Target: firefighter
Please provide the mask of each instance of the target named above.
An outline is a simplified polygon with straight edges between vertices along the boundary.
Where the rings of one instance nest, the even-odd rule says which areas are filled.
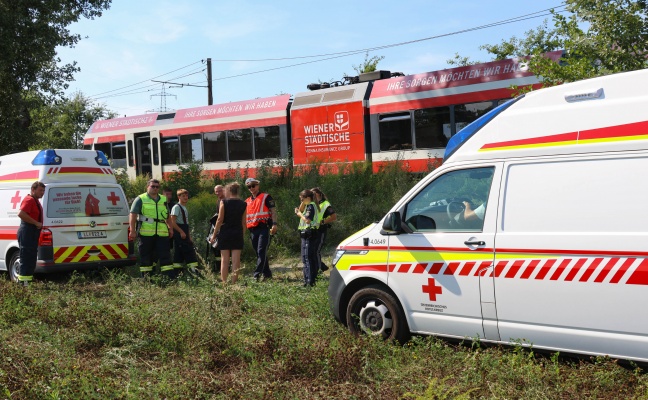
[[[129,240],[133,240],[139,235],[140,271],[143,277],[150,275],[153,270],[153,256],[157,254],[161,273],[169,278],[173,276],[173,266],[170,254],[169,243],[169,238],[173,236],[170,218],[165,203],[165,199],[159,195],[160,182],[156,179],[150,179],[147,184],[147,191],[136,198],[131,207],[129,220],[130,226]],[[139,222],[139,231],[136,229]]]

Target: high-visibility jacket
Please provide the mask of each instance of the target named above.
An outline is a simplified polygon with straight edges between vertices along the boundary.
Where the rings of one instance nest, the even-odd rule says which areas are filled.
[[[141,224],[139,232],[141,236],[152,236],[156,235],[161,236],[169,236],[168,228],[166,224],[166,220],[168,216],[168,212],[165,204],[161,197],[160,197],[156,203],[146,192],[138,197],[142,200],[142,208],[139,220]]]
[[[298,228],[300,231],[305,229],[309,227],[314,229],[318,229],[320,225],[321,218],[320,217],[321,212],[318,211],[318,208],[314,202],[309,203],[311,204],[306,205],[306,208],[312,204],[315,214],[311,220],[311,221],[310,225],[306,223],[303,219],[300,218],[300,220]]]
[[[325,200],[320,203],[319,204],[320,210],[318,214],[319,218],[319,224],[321,225],[324,218],[325,212],[327,208],[331,206],[330,202],[327,200]]]
[[[267,193],[260,193],[253,199],[251,196],[244,201],[247,203],[246,214],[246,225],[248,229],[253,228],[257,226],[261,223],[265,223],[268,224],[271,218],[271,214],[270,210],[266,205]]]

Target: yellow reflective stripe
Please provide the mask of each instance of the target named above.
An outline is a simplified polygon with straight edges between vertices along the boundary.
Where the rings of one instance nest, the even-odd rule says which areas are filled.
[[[371,265],[382,264],[386,265],[388,258],[388,251],[368,251],[367,254],[362,255],[358,254],[346,254],[340,259],[336,265],[337,270],[348,270],[351,266],[362,265]]]
[[[187,266],[189,268],[194,268],[198,266],[198,262],[191,262],[193,263],[188,263]]]
[[[76,248],[76,246],[71,246],[66,249],[64,253],[59,256],[59,257],[55,259],[55,263],[62,263]],[[55,249],[55,254],[57,250],[58,249]]]
[[[27,276],[17,275],[18,281],[24,282],[28,282],[33,280],[33,276]]]
[[[173,268],[181,268],[184,266],[180,263],[174,263],[173,266]]]
[[[173,265],[164,265],[166,266],[162,266],[161,265],[160,270],[163,272],[175,269]]]
[[[465,252],[461,251],[457,252],[441,252],[419,251],[413,251],[402,250],[398,251],[390,251],[389,263],[413,262],[432,261],[456,261],[465,260],[467,261],[492,260],[493,256],[492,252],[485,253],[471,252]]]
[[[153,266],[140,266],[140,272],[152,272],[153,270]]]

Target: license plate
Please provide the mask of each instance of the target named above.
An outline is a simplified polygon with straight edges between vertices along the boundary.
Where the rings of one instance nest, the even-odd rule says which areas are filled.
[[[79,239],[83,239],[102,238],[107,238],[106,231],[78,231],[77,234]]]

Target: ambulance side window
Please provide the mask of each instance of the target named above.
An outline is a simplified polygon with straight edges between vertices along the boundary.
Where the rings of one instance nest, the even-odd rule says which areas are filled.
[[[494,167],[477,168],[451,171],[438,177],[421,190],[405,207],[403,220],[412,231],[421,232],[482,231],[487,205],[487,200],[490,192],[493,175]]]

